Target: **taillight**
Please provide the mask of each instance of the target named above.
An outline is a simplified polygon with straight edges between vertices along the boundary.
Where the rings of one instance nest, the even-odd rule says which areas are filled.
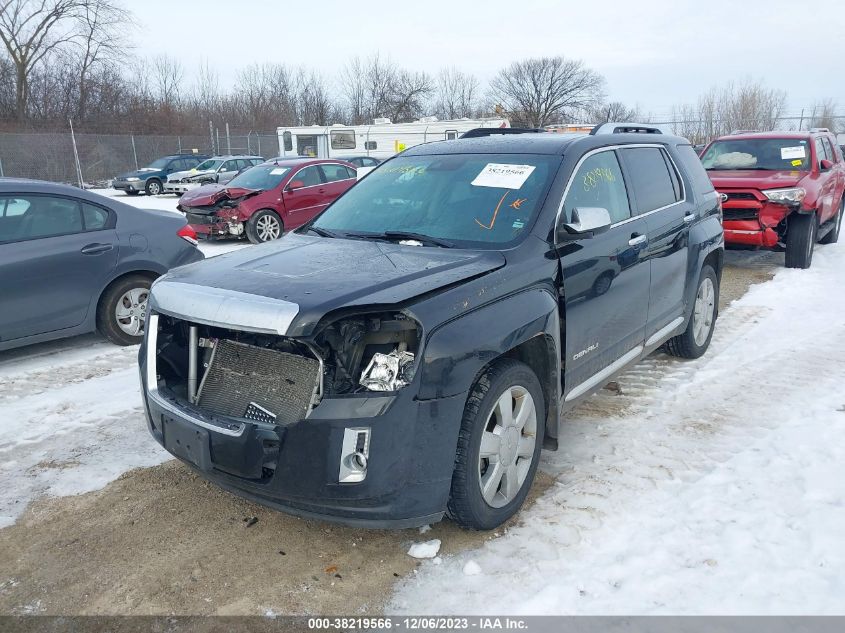
[[[189,243],[194,246],[198,245],[197,233],[190,224],[185,224],[177,233],[177,235]]]

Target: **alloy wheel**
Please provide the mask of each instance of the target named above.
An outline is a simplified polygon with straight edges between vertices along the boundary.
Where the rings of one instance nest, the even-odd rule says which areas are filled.
[[[482,434],[479,455],[479,481],[482,497],[489,506],[499,508],[508,504],[517,496],[530,471],[537,439],[537,415],[534,401],[528,390],[521,386],[515,385],[507,389],[499,398],[489,416]]]
[[[256,232],[261,242],[278,239],[281,233],[281,229],[279,221],[271,215],[265,215],[257,219],[256,226]]]
[[[115,315],[116,321],[121,330],[131,336],[139,336],[143,334],[147,311],[147,303],[149,292],[148,288],[141,287],[131,289],[123,294],[118,300],[115,309]]]
[[[705,277],[699,287],[695,301],[693,317],[693,335],[696,345],[703,346],[706,341],[712,327],[715,313],[715,289],[712,281],[709,277]]]

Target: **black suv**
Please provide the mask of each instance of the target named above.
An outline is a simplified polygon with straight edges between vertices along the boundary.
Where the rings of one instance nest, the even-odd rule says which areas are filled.
[[[564,413],[619,372],[661,346],[674,355],[694,359],[708,348],[716,318],[724,246],[719,201],[689,141],[657,133],[614,133],[612,124],[586,136],[523,134],[446,141],[417,146],[384,163],[303,228],[274,243],[232,253],[171,272],[152,286],[147,337],[139,357],[150,431],[166,449],[227,490],[291,513],[368,526],[410,527],[438,521],[445,513],[465,528],[492,529],[514,514],[523,503],[534,477],[541,447],[555,450]]]

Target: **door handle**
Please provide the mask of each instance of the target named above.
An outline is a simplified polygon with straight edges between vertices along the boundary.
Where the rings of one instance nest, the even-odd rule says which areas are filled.
[[[319,193],[325,193],[325,189],[323,188],[318,189]]]
[[[109,251],[113,249],[113,244],[95,243],[85,246],[79,251],[83,254],[90,255],[95,255],[103,253]]]
[[[696,217],[696,215],[693,211],[693,213],[686,214],[684,217],[684,222],[688,224],[694,221]]]
[[[629,246],[634,247],[646,244],[648,240],[647,236],[642,234],[633,234],[628,242]]]

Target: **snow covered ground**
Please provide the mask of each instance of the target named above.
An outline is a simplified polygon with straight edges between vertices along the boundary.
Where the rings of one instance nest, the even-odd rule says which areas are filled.
[[[711,350],[701,359],[688,363],[658,357],[641,364],[619,382],[637,392],[625,414],[607,417],[587,412],[570,419],[558,453],[546,453],[541,467],[556,478],[555,484],[522,518],[521,524],[478,549],[423,565],[418,574],[400,585],[389,610],[400,613],[512,614],[845,614],[845,392],[842,387],[845,370],[845,247],[838,245],[817,250],[811,271],[781,270],[772,282],[758,285],[721,315]]]
[[[132,468],[155,465],[171,457],[149,438],[142,413],[137,366],[137,348],[119,348],[107,343],[93,334],[12,351],[0,354],[0,508],[0,527],[11,524],[32,499],[45,495],[68,495],[98,489]],[[138,207],[163,209],[178,213],[176,196],[128,196],[114,190],[93,190],[98,193]],[[201,243],[200,248],[209,257],[247,246],[244,241]]]

